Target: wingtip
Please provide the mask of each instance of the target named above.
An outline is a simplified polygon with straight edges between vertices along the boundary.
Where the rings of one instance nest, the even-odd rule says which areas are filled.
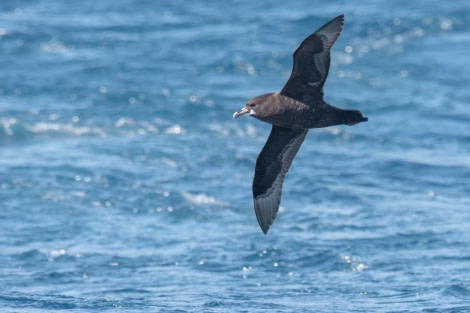
[[[330,19],[329,22],[333,22],[338,21],[344,22],[345,15],[343,13],[341,14],[340,14],[335,17]]]
[[[277,209],[273,212],[272,208],[270,208],[271,203],[266,202],[265,199],[254,198],[254,206],[257,219],[260,227],[264,234],[266,235],[275,218],[277,214]]]
[[[260,225],[262,230],[265,236],[266,235],[267,235],[269,228],[269,226],[265,227],[264,227]]]
[[[345,16],[344,14],[340,14],[338,17],[341,21],[341,25],[344,26]]]
[[[332,19],[316,30],[315,34],[320,34],[327,37],[329,39],[328,40],[326,45],[329,50],[331,48],[339,36],[344,26],[344,14],[342,14]]]
[[[266,235],[271,225],[271,223],[268,223],[264,220],[259,217],[258,218],[258,213],[257,216],[257,217],[259,225],[263,233]]]
[[[331,21],[339,21],[341,29],[342,29],[344,25],[345,15],[343,14],[341,14],[339,15]]]

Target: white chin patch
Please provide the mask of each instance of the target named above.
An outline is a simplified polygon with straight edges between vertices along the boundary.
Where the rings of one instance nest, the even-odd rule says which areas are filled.
[[[252,109],[250,109],[249,114],[250,115],[254,115],[257,113]]]

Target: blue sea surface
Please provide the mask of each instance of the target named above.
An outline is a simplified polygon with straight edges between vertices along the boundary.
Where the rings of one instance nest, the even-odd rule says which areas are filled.
[[[251,1],[131,1],[127,0],[37,1],[10,0],[0,2],[0,312],[46,312],[67,310],[82,312],[470,312],[470,5],[468,0],[430,1]],[[352,127],[340,126],[310,130],[286,177],[280,211],[267,236],[263,234],[254,215],[251,187],[256,157],[267,139],[271,126],[248,116],[231,118],[253,96],[281,89],[291,73],[293,52],[304,38],[333,17],[345,13],[345,29],[332,49],[330,73],[325,85],[325,101],[342,108],[361,110],[370,120]]]

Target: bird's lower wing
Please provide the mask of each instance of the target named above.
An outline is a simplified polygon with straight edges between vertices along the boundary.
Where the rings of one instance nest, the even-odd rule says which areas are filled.
[[[265,145],[259,155],[257,159],[253,184],[253,189],[254,205],[257,218],[262,231],[266,234],[270,226],[273,222],[277,214],[281,198],[283,181],[288,170],[309,129],[291,129],[273,125],[270,135]]]

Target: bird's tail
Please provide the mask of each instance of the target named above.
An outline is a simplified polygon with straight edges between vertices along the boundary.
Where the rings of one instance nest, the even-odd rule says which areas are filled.
[[[351,126],[359,123],[368,121],[368,118],[363,116],[363,114],[358,110],[343,110],[343,124],[345,124]]]

